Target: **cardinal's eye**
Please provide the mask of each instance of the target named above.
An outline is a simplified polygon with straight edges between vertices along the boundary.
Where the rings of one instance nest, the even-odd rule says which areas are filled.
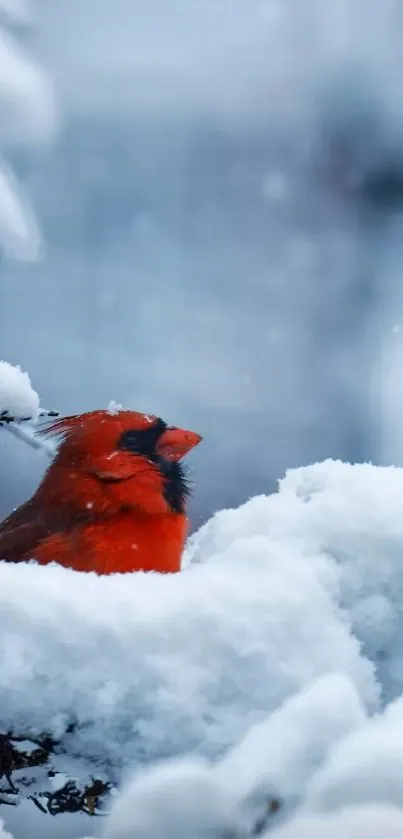
[[[132,452],[134,454],[139,454],[149,458],[156,457],[156,446],[160,437],[166,429],[166,424],[162,419],[158,419],[154,424],[140,430],[136,429],[129,429],[122,434],[118,442],[118,448]]]

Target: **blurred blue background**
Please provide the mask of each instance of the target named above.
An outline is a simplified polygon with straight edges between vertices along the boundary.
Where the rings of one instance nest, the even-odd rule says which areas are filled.
[[[28,10],[19,4],[0,11],[0,145],[4,170],[15,175],[42,233],[44,247],[36,261],[8,254],[5,244],[15,225],[0,185],[0,228],[4,244],[0,265],[0,358],[26,367],[44,405],[69,413],[106,406],[111,399],[199,431],[206,439],[191,461],[197,489],[192,504],[193,527],[219,508],[240,503],[251,495],[271,490],[287,468],[331,456],[349,460],[400,461],[400,426],[402,198],[403,102],[399,88],[402,70],[401,33],[403,2],[349,2],[234,0],[170,0],[39,0]],[[28,497],[46,465],[43,457],[2,433],[0,440],[0,515]]]

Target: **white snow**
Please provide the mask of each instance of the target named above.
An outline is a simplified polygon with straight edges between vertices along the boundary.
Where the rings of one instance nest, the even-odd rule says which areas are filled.
[[[380,806],[371,806],[363,808],[355,808],[343,810],[325,817],[313,816],[298,817],[280,829],[266,834],[271,839],[379,839],[380,836],[384,836],[388,839],[401,839],[403,832],[403,810],[392,807]]]
[[[12,417],[17,419],[28,418],[35,420],[38,418],[40,401],[38,395],[32,386],[29,374],[23,371],[19,365],[16,366],[4,361],[0,361],[0,415],[6,412]]]
[[[334,747],[326,763],[312,780],[307,789],[307,805],[310,809],[319,810],[332,809],[340,805],[363,804],[374,802],[390,802],[403,808],[403,758],[401,746],[401,734],[403,727],[403,696],[388,706],[382,715],[369,720],[366,725],[352,731]]]
[[[123,406],[119,403],[113,400],[111,400],[108,405],[108,413],[112,415],[116,415],[120,413],[119,412],[123,410]]]
[[[186,836],[217,835],[218,830],[223,831],[231,827],[236,800],[230,784],[219,783],[206,763],[200,760],[191,761],[175,761],[156,771],[145,771],[140,779],[131,783],[118,800],[106,828],[104,835],[105,839],[139,839],[152,835],[153,839],[166,839],[167,835],[179,837],[184,835],[183,830],[186,825]]]
[[[403,633],[403,469],[326,462],[288,472],[275,495],[254,498],[237,510],[221,511],[189,540],[183,573],[167,577],[141,574],[100,578],[50,566],[0,564],[0,730],[9,729],[28,735],[47,731],[63,739],[68,759],[80,755],[103,762],[104,772],[125,785],[108,818],[99,828],[106,839],[218,837],[227,829],[236,830],[234,836],[245,837],[265,811],[269,798],[282,802],[279,811],[269,817],[274,837],[284,839],[344,836],[359,839],[377,836],[382,823],[388,836],[398,836],[403,822],[403,670],[401,640]],[[64,734],[71,721],[78,723],[74,734]]]

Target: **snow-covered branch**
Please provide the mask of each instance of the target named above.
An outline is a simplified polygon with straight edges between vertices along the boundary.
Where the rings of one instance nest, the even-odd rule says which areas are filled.
[[[51,442],[35,435],[35,424],[40,418],[58,416],[57,412],[40,408],[40,400],[37,392],[33,389],[29,375],[18,366],[14,366],[4,361],[0,361],[0,427],[6,428],[8,431],[34,448],[43,450],[51,457],[55,450]]]

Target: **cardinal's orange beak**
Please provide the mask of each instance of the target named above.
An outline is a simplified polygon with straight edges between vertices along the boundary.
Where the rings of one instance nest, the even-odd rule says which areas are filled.
[[[204,439],[198,434],[194,432],[173,427],[166,429],[160,437],[157,446],[157,453],[168,460],[174,462],[178,462],[190,452],[195,447]]]

